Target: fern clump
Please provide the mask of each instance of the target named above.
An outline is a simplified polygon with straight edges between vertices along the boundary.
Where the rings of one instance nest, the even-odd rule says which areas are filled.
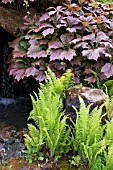
[[[79,97],[81,108],[80,106],[80,111],[79,111],[75,108],[77,116],[76,124],[74,123],[73,122],[74,126],[72,136],[72,145],[75,152],[76,150],[77,154],[77,155],[73,157],[73,161],[71,162],[76,164],[76,163],[79,155],[79,164],[82,163],[83,163],[87,164],[90,170],[99,170],[97,169],[104,170],[112,170],[111,168],[113,164],[113,162],[112,164],[113,158],[111,157],[113,154],[113,120],[108,121],[107,120],[105,125],[102,125],[101,121],[102,117],[102,109],[104,104],[99,107],[101,108],[94,108],[92,112],[89,115],[89,111],[90,105],[86,106],[82,98],[80,97]]]
[[[27,148],[30,152],[28,153],[32,154],[32,151],[34,147],[36,152],[38,155],[43,149],[43,147],[46,147],[49,153],[49,157],[52,158],[60,156],[60,154],[65,153],[67,153],[70,149],[70,141],[69,136],[70,132],[70,128],[67,128],[66,120],[67,118],[63,110],[63,104],[62,100],[63,96],[63,91],[70,83],[71,85],[71,73],[68,69],[68,71],[61,79],[57,79],[54,73],[48,68],[47,77],[47,79],[44,86],[41,82],[38,96],[34,91],[34,97],[32,94],[31,97],[33,109],[30,113],[30,115],[28,119],[32,119],[36,124],[37,128],[33,125],[32,124],[28,124],[29,134],[31,135],[25,134],[25,144]]]
[[[71,164],[78,166],[85,164],[87,168],[85,169],[94,170],[112,170],[113,164],[113,119],[111,119],[112,114],[111,110],[112,108],[112,104],[113,100],[107,95],[105,102],[100,107],[96,107],[90,112],[90,105],[86,106],[83,99],[79,96],[80,106],[80,111],[75,108],[75,113],[77,116],[76,123],[72,122],[74,126],[67,125],[66,121],[68,116],[65,114],[65,110],[63,108],[63,104],[64,90],[69,87],[73,86],[73,75],[69,69],[61,78],[56,78],[55,74],[48,68],[47,73],[47,79],[44,84],[40,83],[39,93],[35,93],[31,97],[33,109],[31,111],[28,119],[32,119],[35,123],[35,125],[31,124],[28,124],[29,133],[25,134],[25,139],[24,139],[26,147],[26,152],[28,157],[30,161],[39,159],[42,160],[46,158],[53,159],[59,158],[63,154],[65,154],[72,150],[72,159]],[[102,119],[103,117],[102,112],[104,106],[107,113],[105,113],[106,117],[105,123],[106,124],[102,125]],[[46,153],[44,152],[46,149]]]
[[[80,111],[76,111],[78,110],[75,108],[77,116],[76,124],[74,124],[74,129],[72,141],[74,149],[75,150],[76,150],[81,157],[81,160],[88,161],[91,166],[92,162],[93,164],[98,154],[100,154],[102,150],[104,150],[103,144],[104,142],[102,139],[103,135],[104,125],[102,128],[101,123],[101,119],[102,107],[99,108],[101,109],[94,108],[94,110],[89,114],[90,105],[88,106],[86,106],[82,98],[79,97],[81,108],[80,106]]]

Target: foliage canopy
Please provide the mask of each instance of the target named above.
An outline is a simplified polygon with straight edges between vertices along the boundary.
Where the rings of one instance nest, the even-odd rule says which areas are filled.
[[[26,15],[24,24],[21,28],[21,34],[17,39],[13,41],[11,47],[13,48],[11,64],[8,69],[10,75],[12,75],[18,81],[26,77],[33,76],[36,80],[40,82],[46,79],[45,72],[48,66],[53,70],[58,77],[64,73],[66,69],[70,68],[74,74],[76,84],[82,81],[95,84],[98,78],[102,84],[104,82],[108,79],[113,76],[113,66],[112,62],[113,48],[113,20],[112,18],[113,14],[113,10],[112,6],[103,4],[101,3],[95,2],[91,4],[90,3],[86,4],[79,5],[74,3],[70,4],[64,4],[60,6],[53,7],[49,7],[45,13],[39,17],[35,15],[32,19],[27,16]]]

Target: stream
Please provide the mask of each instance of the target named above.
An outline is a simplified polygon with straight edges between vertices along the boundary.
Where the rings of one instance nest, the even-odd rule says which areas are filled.
[[[21,154],[22,149],[24,149],[24,145],[19,136],[22,130],[27,128],[27,119],[30,112],[32,108],[31,101],[29,95],[23,94],[24,89],[22,89],[22,83],[13,83],[13,79],[11,78],[7,72],[8,65],[7,62],[8,57],[11,53],[12,50],[9,46],[9,42],[10,42],[15,38],[7,32],[2,28],[0,26],[0,162],[6,161],[8,159],[14,157],[19,157]]]

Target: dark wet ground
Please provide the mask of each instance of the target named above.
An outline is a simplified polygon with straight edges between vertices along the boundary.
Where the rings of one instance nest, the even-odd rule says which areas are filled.
[[[22,156],[22,151],[25,147],[23,143],[22,134],[23,133],[22,131],[27,128],[27,119],[32,108],[31,101],[29,98],[25,98],[21,97],[17,99],[15,99],[1,98],[0,101],[0,162],[3,162],[10,158],[14,157],[18,157]]]
[[[23,138],[24,130],[27,130],[27,119],[29,115],[29,113],[32,109],[32,107],[31,100],[28,98],[19,98],[17,99],[0,99],[0,170],[84,170],[82,169],[77,169],[74,167],[69,163],[69,159],[64,157],[63,159],[57,162],[49,161],[51,162],[34,162],[31,164],[29,164],[26,158],[24,152],[23,154],[23,149],[25,149],[24,141]]]
[[[29,98],[25,98],[21,97],[17,99],[8,99],[4,98],[0,99],[0,125],[2,124],[6,124],[11,125],[16,127],[16,129],[20,130],[27,127],[26,124],[27,126],[27,119],[30,111],[31,111],[32,107],[31,100]]]

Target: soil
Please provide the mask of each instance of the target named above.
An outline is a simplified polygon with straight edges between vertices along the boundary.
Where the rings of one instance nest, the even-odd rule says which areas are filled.
[[[23,137],[24,131],[28,130],[27,129],[27,119],[29,114],[32,109],[31,100],[22,98],[20,99],[0,99],[0,170],[77,170],[76,168],[72,166],[69,162],[69,157],[64,157],[60,160],[55,162],[51,161],[47,162],[47,163],[43,161],[37,161],[30,164],[27,159],[25,154],[23,151],[25,148]]]
[[[24,131],[17,131],[15,127],[10,125],[1,125],[0,128],[0,170],[83,170],[81,169],[77,169],[70,164],[68,160],[68,159],[70,159],[65,157],[60,160],[55,162],[51,161],[48,161],[47,163],[43,161],[38,161],[31,163],[29,163],[27,159],[25,153],[24,155],[23,151],[25,148],[23,137]]]

